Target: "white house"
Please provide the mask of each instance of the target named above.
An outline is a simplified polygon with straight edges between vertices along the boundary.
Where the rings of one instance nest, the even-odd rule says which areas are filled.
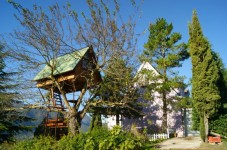
[[[130,129],[133,123],[139,129],[147,128],[148,132],[153,133],[157,133],[164,132],[161,129],[163,112],[162,109],[163,104],[161,99],[160,98],[160,94],[157,92],[151,92],[154,98],[154,100],[147,100],[139,99],[139,101],[144,101],[147,105],[143,107],[143,112],[145,115],[141,118],[134,119],[130,119],[122,117],[121,122],[122,127],[125,129]],[[168,112],[167,117],[168,127],[168,131],[173,133],[177,133],[177,136],[180,137],[184,136],[186,132],[185,117],[184,114],[185,114],[184,110],[177,106],[178,101],[174,99],[172,101],[172,105],[168,105]],[[150,63],[146,62],[143,62],[139,68],[136,75],[140,75],[140,72],[145,69],[152,72],[154,75],[158,75],[159,73],[152,67]],[[190,93],[186,90],[180,89],[172,89],[172,91],[168,93],[168,97],[183,96],[188,96],[189,94]],[[140,83],[135,83],[136,87],[140,88],[141,92],[147,87],[145,86],[140,86],[144,84],[143,83],[143,82],[147,82],[152,83],[152,81],[145,81],[146,79],[143,75],[139,77],[139,79]],[[110,128],[116,124],[115,121],[115,116],[110,116],[107,123],[109,128]]]

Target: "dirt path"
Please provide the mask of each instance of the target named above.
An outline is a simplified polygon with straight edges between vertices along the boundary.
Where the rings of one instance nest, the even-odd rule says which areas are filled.
[[[173,138],[163,142],[157,145],[157,148],[162,149],[194,149],[199,148],[202,142],[201,138],[199,137],[188,137],[186,138]]]

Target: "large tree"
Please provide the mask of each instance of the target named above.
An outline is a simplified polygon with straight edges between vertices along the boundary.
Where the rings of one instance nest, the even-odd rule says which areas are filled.
[[[79,12],[73,9],[73,7],[69,4],[60,8],[57,4],[49,7],[49,11],[45,10],[38,6],[34,5],[33,9],[28,9],[23,7],[19,4],[11,2],[18,11],[19,13],[15,15],[17,19],[21,24],[21,28],[24,30],[17,30],[13,35],[13,44],[12,53],[15,58],[21,62],[22,69],[28,69],[29,74],[37,72],[37,68],[45,64],[52,68],[52,75],[56,66],[53,66],[58,63],[56,58],[64,54],[72,52],[81,47],[92,45],[96,54],[97,64],[91,71],[90,78],[92,78],[94,71],[99,71],[105,74],[106,68],[112,58],[117,58],[120,56],[124,58],[130,56],[135,49],[135,36],[134,32],[135,22],[132,20],[122,19],[120,13],[120,6],[117,0],[111,2],[103,0],[95,1],[91,0],[87,0],[84,5],[86,12]],[[62,95],[64,103],[68,110],[69,128],[70,134],[73,135],[77,134],[82,119],[91,105],[97,105],[95,101],[97,96],[95,90],[99,89],[99,86],[88,88],[89,83],[91,80],[87,79],[83,88],[76,99],[76,104],[73,106],[69,104],[66,93],[61,89],[61,85],[57,82],[55,76],[52,76],[50,78]],[[131,1],[133,6],[135,6],[135,2]],[[111,9],[108,7],[111,3]]]
[[[100,89],[98,90],[98,94],[102,100],[100,104],[99,103],[100,111],[101,113],[105,115],[116,115],[116,124],[119,124],[120,119],[120,115],[128,118],[132,118],[141,117],[142,113],[141,114],[142,108],[140,102],[138,102],[138,98],[143,95],[141,95],[141,94],[135,86],[136,81],[137,83],[137,78],[133,72],[133,67],[129,65],[127,61],[122,59],[123,58],[115,58],[111,60],[106,69],[105,74],[103,81],[100,85]]]
[[[218,66],[218,71],[219,69],[218,73],[220,77],[219,78],[217,82],[217,84],[220,94],[221,99],[220,100],[220,106],[218,110],[218,115],[224,114],[223,115],[227,113],[227,111],[224,107],[224,106],[227,102],[227,91],[226,93],[227,89],[227,70],[224,65],[221,58],[218,53],[217,53],[213,51],[212,54]]]
[[[137,81],[138,77],[135,77],[134,69],[132,65],[127,59],[125,59],[118,57],[120,58],[113,58],[110,62],[105,70],[105,74],[103,77],[102,83],[100,83],[100,88],[96,91],[98,96],[97,95],[98,100],[96,102],[95,106],[91,107],[91,112],[93,112],[92,124],[91,129],[97,125],[98,128],[100,125],[99,120],[101,119],[100,116],[101,114],[106,116],[111,115],[115,115],[116,117],[116,124],[119,125],[120,121],[120,116],[130,118],[142,117],[142,110],[141,103],[137,101],[139,97],[143,95],[137,90],[139,89],[134,86]]]
[[[217,86],[217,82],[219,78],[219,71],[217,63],[214,58],[212,54],[212,52],[210,44],[203,34],[202,29],[200,25],[196,11],[193,11],[192,21],[189,25],[189,36],[190,34],[189,45],[190,53],[192,65],[192,92],[193,106],[199,115],[200,119],[200,132],[201,136],[205,143],[206,141],[207,143],[208,129],[209,131],[208,123],[210,116],[211,116],[217,111],[218,101],[220,97],[219,91]]]
[[[15,72],[5,72],[6,65],[4,61],[5,57],[7,56],[3,49],[5,48],[1,45],[0,46],[0,143],[1,143],[6,140],[7,141],[12,140],[14,135],[20,131],[27,130],[30,128],[25,126],[24,127],[23,122],[26,121],[30,120],[28,117],[24,116],[24,112],[18,109],[16,109],[22,105],[22,101],[20,99],[20,95],[16,92],[17,86],[14,81],[16,79],[12,77],[15,75]]]
[[[156,68],[159,73],[158,77],[156,79],[156,88],[153,90],[160,93],[160,99],[162,99],[163,105],[162,107],[163,111],[163,129],[167,129],[168,125],[167,120],[168,105],[170,105],[173,99],[176,99],[176,97],[167,96],[170,91],[174,88],[178,88],[183,87],[183,78],[177,75],[177,73],[172,70],[172,69],[176,67],[180,67],[182,65],[181,62],[187,58],[188,58],[187,48],[186,44],[182,43],[178,43],[181,38],[181,34],[179,33],[171,32],[173,31],[173,27],[172,23],[168,24],[165,19],[161,18],[154,22],[156,23],[150,25],[149,29],[150,33],[147,43],[144,45],[145,49],[144,51],[144,55],[149,62]]]

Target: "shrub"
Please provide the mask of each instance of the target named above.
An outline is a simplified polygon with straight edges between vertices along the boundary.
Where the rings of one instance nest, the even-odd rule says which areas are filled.
[[[12,150],[13,148],[13,147],[12,143],[4,142],[0,144],[0,150]]]
[[[86,149],[93,147],[93,149],[99,149],[99,143],[105,140],[106,139],[108,139],[110,135],[110,130],[109,132],[107,128],[103,127],[104,128],[94,128],[91,132],[87,133],[87,136],[88,138],[86,142]]]
[[[63,136],[58,142],[56,147],[58,147],[55,149],[62,150],[83,150],[84,148],[85,143],[86,145],[86,141],[87,137],[86,134],[82,133],[78,134],[78,135],[73,137],[67,136]]]
[[[227,127],[226,129],[227,121],[227,114],[223,115],[221,115],[217,120],[211,121],[209,127],[210,125],[210,130],[217,133],[221,134],[223,136],[227,136]]]
[[[108,131],[107,128],[93,129],[92,131],[85,133],[81,133],[73,137],[68,136],[64,136],[58,141],[57,141],[53,138],[49,137],[45,137],[41,136],[37,138],[30,139],[18,142],[14,145],[12,149],[19,150],[85,150],[83,149],[90,150],[113,150],[118,149],[122,150],[143,149],[150,149],[152,146],[150,142],[144,140],[143,138],[134,136],[132,133],[124,131],[121,130],[121,127],[117,126],[112,129],[113,130]]]
[[[32,139],[28,139],[17,143],[14,145],[13,149],[18,150],[49,150],[54,149],[54,147],[56,143],[56,141],[51,137],[40,136],[40,137]]]
[[[110,136],[106,139],[105,140],[100,142],[99,147],[100,150],[107,150],[122,149],[122,150],[126,149],[130,150],[131,149],[138,149],[142,147],[142,142],[131,134],[123,131],[121,131],[121,127],[117,126],[115,126],[110,132]]]

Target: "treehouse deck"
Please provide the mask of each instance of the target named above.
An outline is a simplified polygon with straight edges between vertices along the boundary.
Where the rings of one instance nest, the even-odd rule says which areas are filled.
[[[65,110],[67,108],[64,108],[61,97],[61,95],[52,91],[50,100],[49,98],[48,101],[48,107],[50,112],[48,112],[45,120],[44,123],[45,130],[50,129],[55,129],[55,137],[56,135],[57,129],[62,128],[67,128],[68,126],[67,120],[65,119],[63,114],[62,114]],[[52,114],[49,113],[53,112],[52,113]]]
[[[53,128],[67,128],[68,127],[67,122],[66,120],[62,119],[48,119],[45,124],[46,127]]]

